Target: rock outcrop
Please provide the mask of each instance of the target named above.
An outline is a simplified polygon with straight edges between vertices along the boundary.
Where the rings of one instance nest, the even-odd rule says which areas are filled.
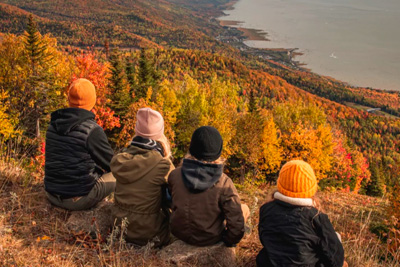
[[[222,242],[211,246],[203,247],[199,247],[190,245],[180,240],[178,240],[164,248],[158,253],[159,257],[167,263],[171,264],[175,264],[177,266],[217,266],[232,267],[236,266],[235,257],[235,249],[226,247]]]
[[[111,208],[114,203],[102,201],[95,207],[89,210],[83,211],[72,211],[70,216],[66,224],[68,229],[74,232],[84,232],[94,234],[99,233],[103,237],[107,236],[112,226]]]

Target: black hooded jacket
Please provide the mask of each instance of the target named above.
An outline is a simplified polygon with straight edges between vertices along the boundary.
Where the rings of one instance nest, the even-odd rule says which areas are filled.
[[[87,195],[93,187],[97,179],[105,172],[109,172],[110,168],[109,164],[113,156],[113,151],[102,128],[94,120],[95,116],[92,112],[78,108],[68,108],[55,111],[51,115],[51,121],[46,134],[45,169],[45,175],[44,182],[46,191],[52,194],[67,198]]]
[[[344,254],[343,247],[337,236],[327,215],[318,211],[315,207],[296,206],[277,199],[265,204],[260,208],[259,231],[260,240],[264,248],[260,252],[257,257],[257,266],[270,267],[282,266],[287,267],[295,266],[342,267],[344,260]]]

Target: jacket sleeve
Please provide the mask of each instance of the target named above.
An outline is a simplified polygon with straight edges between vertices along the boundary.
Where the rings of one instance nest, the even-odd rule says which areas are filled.
[[[175,168],[172,162],[168,159],[162,159],[163,165],[166,165],[166,167],[161,180],[162,186],[162,208],[165,214],[169,217],[170,213],[169,209],[171,208],[172,204],[172,200],[171,196],[168,182],[168,178],[170,174]]]
[[[317,234],[320,239],[320,257],[324,265],[324,266],[328,266],[339,267],[343,266],[344,260],[344,250],[342,244],[339,239],[327,215],[322,213],[314,219],[314,225],[316,229]]]
[[[170,161],[172,160],[167,159],[163,159],[162,162],[168,166],[168,168],[167,172],[164,176],[163,178],[164,182],[163,180],[164,183],[168,183],[168,179],[169,175],[175,168],[172,162]]]
[[[226,229],[223,235],[223,242],[228,246],[233,246],[239,242],[242,238],[244,234],[244,220],[239,196],[233,183],[232,180],[228,178],[223,189],[223,193],[221,196],[221,205],[226,221]]]
[[[107,172],[110,172],[110,163],[114,153],[109,143],[106,135],[101,127],[97,127],[93,129],[88,137],[87,142],[88,151],[97,165]]]

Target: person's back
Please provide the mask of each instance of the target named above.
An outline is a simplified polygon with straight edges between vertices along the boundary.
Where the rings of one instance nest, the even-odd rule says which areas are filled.
[[[125,239],[129,242],[142,246],[152,242],[155,247],[166,245],[170,240],[169,221],[169,216],[165,199],[162,198],[166,191],[166,178],[170,172],[174,167],[169,158],[170,154],[169,149],[166,144],[166,139],[163,133],[164,127],[164,123],[161,115],[157,112],[148,108],[144,108],[139,110],[137,117],[139,122],[136,125],[136,135],[133,139],[129,147],[114,157],[111,162],[111,170],[117,182],[114,196],[115,204],[112,210],[112,215],[118,226],[125,217],[128,221],[127,233]],[[158,118],[158,124],[153,121]],[[151,129],[151,131],[143,130],[144,129]]]
[[[244,233],[244,221],[241,202],[237,192],[231,179],[223,173],[223,164],[219,164],[218,160],[222,150],[222,138],[214,127],[202,126],[193,133],[190,150],[191,158],[184,159],[182,166],[173,171],[168,178],[168,183],[172,198],[171,231],[176,237],[192,245],[203,246],[211,245],[216,243],[222,241],[228,246],[234,245],[240,241]],[[248,213],[248,208],[246,205],[246,210]]]
[[[80,210],[92,207],[109,194],[114,191],[115,181],[111,174],[106,173],[110,171],[109,163],[113,155],[113,153],[103,129],[94,121],[95,115],[90,111],[95,103],[95,90],[91,82],[85,79],[78,79],[71,86],[69,92],[69,97],[70,107],[58,110],[51,114],[51,121],[46,134],[45,169],[45,174],[44,183],[48,198],[52,204],[64,208],[71,210]]]
[[[193,160],[185,159],[182,166],[173,171],[170,175],[168,181],[171,190],[173,202],[172,206],[171,225],[172,233],[178,238],[190,244],[201,246],[211,245],[223,240],[228,244],[234,244],[238,243],[243,235],[243,217],[241,209],[240,201],[231,179],[224,174],[220,173],[218,181],[210,184],[208,189],[194,193],[184,183],[191,183],[187,180],[184,182],[182,174],[188,175],[188,165],[201,170],[203,163]],[[228,216],[229,231],[225,231],[224,216],[229,210],[235,211]],[[214,168],[209,166],[209,170],[222,171],[222,166],[215,166]]]
[[[89,111],[77,108],[69,108],[56,111],[52,114],[50,124],[46,136],[45,184],[47,192],[61,195],[65,197],[73,197],[85,195],[89,193],[95,182],[95,180],[101,176],[102,172],[100,168],[96,168],[96,164],[94,160],[90,155],[89,149],[86,145],[88,136],[98,127],[94,120],[94,114]]]
[[[306,163],[302,161],[292,161],[283,166],[278,179],[278,192],[274,192],[274,200],[263,205],[260,210],[259,232],[260,240],[264,248],[262,249],[257,257],[257,266],[342,266],[344,259],[344,253],[342,245],[327,215],[321,212],[314,207],[314,201],[311,197],[315,194],[317,187],[316,180],[311,167]]]

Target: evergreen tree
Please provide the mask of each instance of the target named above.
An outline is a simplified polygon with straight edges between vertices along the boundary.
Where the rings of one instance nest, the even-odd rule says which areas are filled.
[[[258,109],[257,108],[256,98],[254,94],[254,90],[252,89],[251,88],[249,97],[248,108],[250,113],[254,112]]]
[[[134,63],[129,60],[129,57],[126,61],[125,71],[128,84],[130,89],[129,88],[129,92],[130,96],[132,96],[137,85],[136,80],[136,71]]]
[[[115,111],[117,115],[125,115],[127,111],[129,106],[132,102],[132,98],[130,94],[125,75],[124,65],[122,63],[117,51],[113,51],[113,52],[110,56],[111,69],[110,67],[111,77],[109,78],[110,84],[111,94],[110,99],[111,97],[112,102],[110,106]]]
[[[50,68],[51,55],[46,52],[47,48],[47,44],[39,32],[36,23],[31,15],[28,22],[24,40],[25,52],[25,58],[28,64],[28,79],[24,94],[24,99],[20,102],[25,103],[24,110],[21,115],[28,134],[40,137],[40,119],[43,114],[47,100],[46,95],[48,72],[48,68]]]
[[[45,56],[46,45],[41,36],[37,28],[37,25],[32,16],[30,14],[25,35],[25,48],[27,52],[27,57],[31,64],[32,68],[34,74],[36,74],[36,66],[41,63],[44,63],[47,57]]]
[[[147,94],[148,87],[153,83],[152,70],[150,63],[147,59],[145,54],[145,50],[142,48],[140,55],[139,64],[139,71],[138,76],[139,84],[135,93],[137,98],[145,98]]]
[[[384,192],[384,183],[383,178],[381,174],[381,169],[378,163],[371,163],[370,167],[369,167],[371,174],[371,179],[367,185],[366,188],[366,194],[372,196],[383,196]]]
[[[119,56],[117,51],[115,50],[114,50],[110,57],[111,69],[110,67],[111,74],[110,81],[110,85],[112,96],[119,92],[119,91],[123,91],[125,86],[125,78],[124,67]]]
[[[107,38],[104,43],[104,47],[106,56],[108,59],[109,55],[109,42]]]
[[[152,87],[153,91],[153,96],[157,95],[156,94],[156,89],[157,81],[159,78],[159,74],[158,74],[153,66],[153,63],[147,59],[145,49],[142,48],[140,55],[139,63],[138,78],[138,85],[135,93],[137,98],[142,98],[146,97],[149,87]]]

